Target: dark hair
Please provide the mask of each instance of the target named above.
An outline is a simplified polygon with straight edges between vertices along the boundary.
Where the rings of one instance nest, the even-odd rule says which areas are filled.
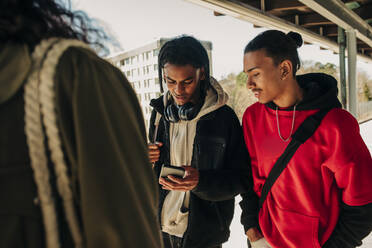
[[[266,55],[272,58],[274,63],[277,65],[284,60],[287,59],[291,61],[293,66],[293,75],[295,75],[297,70],[300,68],[300,60],[298,55],[297,48],[302,47],[303,41],[301,35],[295,32],[290,32],[287,34],[277,30],[269,30],[261,33],[248,43],[244,50],[244,54],[258,50],[265,49]]]
[[[55,37],[78,39],[93,46],[97,50],[107,54],[108,50],[101,41],[110,40],[101,28],[92,26],[93,21],[83,11],[70,11],[71,4],[69,0],[64,0],[67,4],[68,8],[62,5],[62,0],[0,0],[0,42],[3,43],[7,42],[26,43],[31,49],[43,39]]]
[[[162,71],[166,63],[183,66],[184,65],[191,65],[195,68],[204,68],[205,79],[200,81],[200,87],[202,95],[205,94],[210,85],[210,79],[209,60],[208,55],[206,50],[200,42],[196,39],[190,36],[181,36],[174,39],[168,41],[164,44],[160,50],[158,57],[159,73],[159,79],[161,90],[163,93],[162,76]]]

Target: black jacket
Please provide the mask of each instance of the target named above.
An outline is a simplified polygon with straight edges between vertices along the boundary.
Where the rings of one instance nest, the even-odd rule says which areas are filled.
[[[234,196],[240,193],[245,193],[254,197],[254,193],[252,187],[252,178],[248,155],[245,146],[241,127],[238,118],[232,109],[226,105],[205,115],[197,122],[196,133],[194,141],[191,166],[198,169],[199,173],[199,182],[196,188],[190,192],[190,205],[188,227],[184,236],[184,248],[190,247],[195,248],[203,248],[215,245],[219,245],[228,240],[230,234],[229,227],[233,218],[234,206]],[[169,124],[162,115],[159,124],[156,141],[162,142],[161,152],[159,161],[155,165],[155,171],[157,176],[159,176],[160,170],[162,164],[169,164],[170,158]],[[150,123],[149,137],[152,142],[153,140],[155,126],[154,125],[156,112],[163,114],[164,109],[162,96],[157,99],[153,99],[150,104],[154,109],[151,116]],[[164,200],[169,191],[163,189],[159,187],[160,194],[159,209],[159,217],[161,212]],[[257,226],[256,212],[251,215],[250,222],[252,226]],[[256,197],[252,200],[251,204],[257,205]]]

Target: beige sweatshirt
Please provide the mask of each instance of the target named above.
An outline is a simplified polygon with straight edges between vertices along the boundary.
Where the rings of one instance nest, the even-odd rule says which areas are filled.
[[[169,131],[170,139],[170,161],[173,166],[190,166],[192,157],[194,139],[196,132],[196,126],[199,119],[203,116],[225,105],[228,99],[228,95],[223,90],[219,84],[215,79],[211,78],[211,87],[207,92],[205,101],[198,115],[194,119],[187,121],[180,121],[176,123],[171,123]],[[178,237],[183,237],[188,225],[188,210],[189,206],[190,192],[170,191],[164,201],[161,216],[161,223],[162,231]],[[168,96],[168,91],[164,96],[164,103],[166,107]],[[181,209],[185,210],[187,211],[181,211]]]

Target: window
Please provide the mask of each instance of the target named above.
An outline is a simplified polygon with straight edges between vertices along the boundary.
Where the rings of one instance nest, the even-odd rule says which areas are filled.
[[[144,66],[143,69],[143,73],[144,75],[149,74],[149,66]]]
[[[129,70],[126,72],[126,76],[129,76],[127,77],[131,76],[131,72]]]
[[[144,60],[148,60],[149,58],[150,52],[144,52],[143,55]]]
[[[124,66],[124,60],[120,60],[120,66]]]
[[[141,81],[138,81],[138,88],[141,88]]]
[[[154,57],[158,56],[159,52],[159,49],[154,49],[153,52],[153,57]]]
[[[126,65],[130,64],[130,59],[128,58],[125,59],[125,63]]]
[[[153,70],[156,71],[158,70],[158,65],[156,64],[154,64],[154,66]]]
[[[159,85],[159,78],[155,78],[154,81],[155,81],[155,85]]]
[[[141,94],[137,94],[137,96],[139,100],[140,103],[141,101]]]
[[[141,69],[137,68],[137,75],[140,76],[140,70]]]
[[[150,87],[151,79],[148,79],[147,82],[147,87]]]

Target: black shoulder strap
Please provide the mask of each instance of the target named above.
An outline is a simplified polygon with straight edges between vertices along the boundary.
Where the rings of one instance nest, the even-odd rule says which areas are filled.
[[[268,194],[275,182],[286,167],[288,163],[291,159],[300,145],[304,143],[306,140],[312,136],[320,124],[325,115],[328,113],[331,108],[322,109],[305,119],[294,134],[292,135],[292,139],[281,156],[277,160],[269,174],[268,178],[266,180],[261,193],[261,197],[259,201],[259,210],[262,206],[267,197]]]

